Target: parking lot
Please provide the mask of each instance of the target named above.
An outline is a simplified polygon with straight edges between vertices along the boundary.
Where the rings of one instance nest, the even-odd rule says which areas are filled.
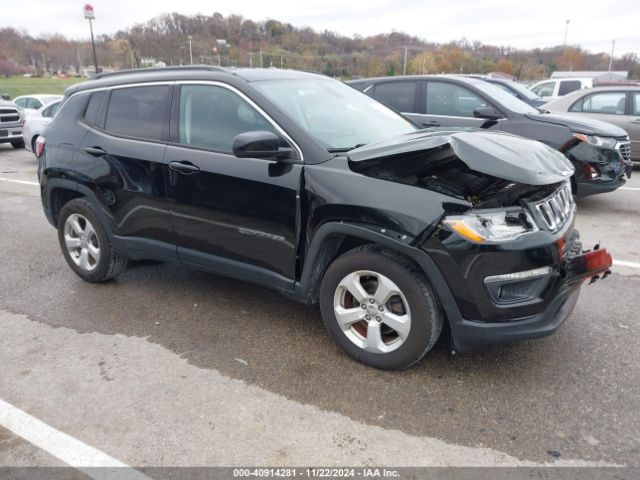
[[[255,465],[413,465],[510,465],[552,463],[563,465],[640,465],[640,230],[637,213],[640,205],[640,171],[617,192],[580,200],[577,222],[585,247],[600,241],[614,256],[613,275],[584,288],[576,310],[556,335],[537,341],[497,346],[474,354],[452,355],[445,337],[417,366],[403,372],[381,372],[354,362],[341,352],[325,330],[317,307],[301,305],[259,286],[153,261],[135,263],[115,281],[101,286],[85,283],[70,271],[59,251],[57,232],[44,220],[37,183],[36,161],[31,153],[0,144],[0,365],[0,421],[13,406],[35,420],[21,424],[27,435],[20,436],[0,425],[0,465],[63,465],[70,448],[37,435],[45,424],[71,437],[78,453],[85,450],[134,466]]]

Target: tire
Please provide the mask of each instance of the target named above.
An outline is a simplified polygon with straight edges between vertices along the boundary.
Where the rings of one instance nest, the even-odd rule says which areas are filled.
[[[23,140],[18,140],[20,141],[11,142],[11,145],[16,149],[21,149],[25,147],[25,144]]]
[[[61,249],[66,260],[73,271],[84,280],[93,283],[101,283],[112,279],[119,275],[126,267],[127,259],[113,250],[104,227],[91,203],[81,197],[70,201],[62,208],[58,221],[58,235]]]
[[[336,341],[349,356],[362,363],[379,369],[393,370],[406,368],[419,361],[435,344],[441,333],[445,317],[442,307],[422,274],[405,258],[390,251],[374,246],[364,246],[350,251],[341,256],[330,265],[323,278],[320,289],[320,308],[325,325]]]

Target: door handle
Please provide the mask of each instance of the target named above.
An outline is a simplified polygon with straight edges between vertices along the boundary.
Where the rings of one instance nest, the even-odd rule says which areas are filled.
[[[199,172],[200,168],[195,165],[189,162],[183,161],[170,161],[169,164],[169,168],[180,173],[185,174],[191,174]]]
[[[106,155],[107,153],[106,151],[99,147],[87,147],[83,150],[87,153],[95,157],[100,157]]]
[[[433,126],[440,126],[440,124],[438,121],[432,120],[428,120],[430,121],[421,121],[422,126],[428,127]]]

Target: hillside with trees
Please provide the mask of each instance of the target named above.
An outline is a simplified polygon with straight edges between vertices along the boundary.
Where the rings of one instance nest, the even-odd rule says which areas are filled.
[[[177,65],[190,63],[190,35],[193,63],[229,66],[268,66],[314,70],[334,77],[349,78],[361,76],[396,75],[405,73],[483,73],[499,71],[511,74],[522,80],[544,79],[555,70],[607,70],[609,62],[608,54],[585,51],[578,46],[562,46],[526,50],[503,46],[494,46],[464,39],[443,44],[436,43],[400,32],[394,32],[365,37],[360,36],[348,37],[329,31],[318,32],[308,27],[298,27],[275,20],[257,22],[235,14],[225,17],[221,14],[189,16],[171,12],[111,35],[100,34],[95,41],[100,65],[117,69],[148,66],[156,64]],[[50,73],[77,72],[83,67],[92,65],[90,41],[71,40],[59,33],[35,38],[16,28],[0,28],[0,75],[11,75],[30,72],[41,76],[45,70]],[[628,70],[631,78],[640,79],[640,57],[633,52],[614,59],[613,70]]]

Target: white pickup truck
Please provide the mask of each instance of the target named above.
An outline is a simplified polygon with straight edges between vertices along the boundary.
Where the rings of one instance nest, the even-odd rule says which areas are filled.
[[[23,148],[24,145],[22,129],[24,122],[24,112],[14,103],[6,100],[0,99],[0,143],[10,143],[15,148]]]

